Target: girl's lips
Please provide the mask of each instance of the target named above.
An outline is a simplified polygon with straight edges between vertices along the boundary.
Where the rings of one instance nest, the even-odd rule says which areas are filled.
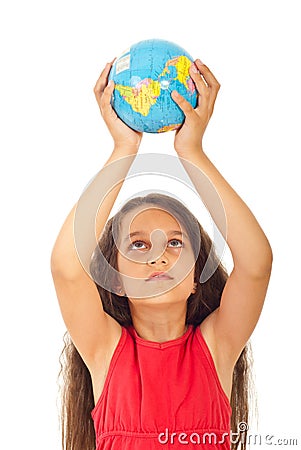
[[[172,280],[173,278],[169,276],[166,272],[155,272],[145,281],[150,281],[167,280]]]

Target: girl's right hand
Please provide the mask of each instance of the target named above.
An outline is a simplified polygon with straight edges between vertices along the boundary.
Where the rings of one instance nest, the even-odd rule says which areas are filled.
[[[108,85],[108,78],[110,70],[114,62],[115,58],[114,60],[106,65],[95,85],[94,92],[102,116],[112,136],[116,148],[120,149],[127,148],[138,151],[142,136],[142,132],[135,131],[126,125],[117,115],[110,103],[115,84],[112,80]]]

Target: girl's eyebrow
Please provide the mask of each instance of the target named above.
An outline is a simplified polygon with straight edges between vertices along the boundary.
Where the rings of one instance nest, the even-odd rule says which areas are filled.
[[[169,237],[178,235],[181,236],[186,237],[184,238],[189,239],[186,233],[178,230],[171,230],[167,232],[167,236]],[[138,235],[142,237],[147,235],[146,234],[145,231],[135,231],[131,233],[123,240],[126,241],[131,238]]]

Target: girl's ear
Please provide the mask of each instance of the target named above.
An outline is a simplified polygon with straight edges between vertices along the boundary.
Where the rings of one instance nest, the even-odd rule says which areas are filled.
[[[197,287],[197,282],[194,282],[193,287],[191,293],[194,294],[196,293]]]
[[[111,287],[112,287],[112,292],[117,295],[123,297],[125,294],[125,290],[124,290],[122,281],[120,277],[116,274],[114,274],[114,278],[113,276]]]
[[[116,294],[117,295],[121,297],[125,296],[125,292],[123,288],[119,283],[115,288]]]

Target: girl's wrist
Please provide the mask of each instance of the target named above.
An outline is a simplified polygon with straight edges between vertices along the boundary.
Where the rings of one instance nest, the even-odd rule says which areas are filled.
[[[137,154],[139,149],[139,145],[119,144],[115,144],[112,153],[117,156],[121,157],[126,156],[135,155]]]
[[[119,161],[120,164],[117,165],[118,169],[124,170],[128,171],[130,166],[133,162],[136,156],[138,151],[136,147],[124,146],[117,146],[115,145],[111,154],[106,162],[104,166],[106,166],[116,162]]]
[[[181,158],[188,160],[194,159],[197,158],[201,158],[206,156],[203,149],[202,145],[199,145],[197,146],[181,148],[181,150],[177,149],[176,150],[178,157]]]

